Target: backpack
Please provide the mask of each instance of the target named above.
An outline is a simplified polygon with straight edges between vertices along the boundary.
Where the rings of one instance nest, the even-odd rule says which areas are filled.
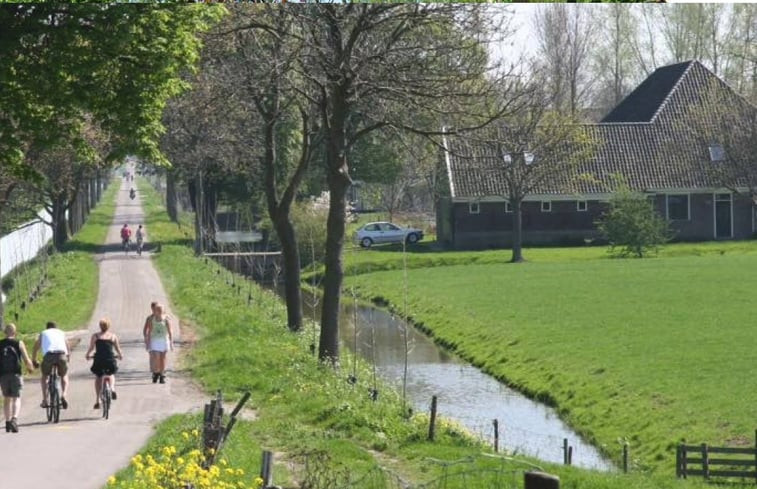
[[[15,374],[21,372],[21,360],[17,349],[13,344],[5,343],[0,351],[0,374]]]

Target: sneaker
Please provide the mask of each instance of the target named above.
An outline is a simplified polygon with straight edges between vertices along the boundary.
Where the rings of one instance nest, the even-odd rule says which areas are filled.
[[[18,427],[17,418],[12,418],[10,422],[9,421],[10,427],[10,431],[16,433],[18,432]]]
[[[66,399],[65,398],[61,398],[61,405],[62,409],[67,409],[68,407],[68,403]]]
[[[165,376],[163,375],[159,375],[159,383],[161,384],[165,384]]]
[[[161,374],[155,373],[153,373],[152,376],[152,383],[156,383],[157,382],[160,375]]]
[[[111,391],[111,399],[115,401],[116,399],[117,401],[117,395],[116,391]]]

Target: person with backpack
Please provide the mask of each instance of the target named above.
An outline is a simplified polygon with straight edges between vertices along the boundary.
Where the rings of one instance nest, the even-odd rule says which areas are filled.
[[[34,369],[32,362],[22,341],[16,339],[16,327],[12,322],[4,327],[5,338],[0,341],[0,389],[2,390],[6,432],[18,433],[18,418],[20,411],[20,400],[23,383],[21,363],[22,359],[30,372]]]

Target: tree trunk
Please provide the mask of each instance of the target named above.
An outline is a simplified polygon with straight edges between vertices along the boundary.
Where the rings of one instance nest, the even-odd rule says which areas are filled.
[[[168,171],[166,174],[166,207],[168,215],[172,222],[178,222],[178,207],[176,187],[176,177],[174,171]]]
[[[104,184],[101,174],[100,169],[98,169],[96,174],[96,178],[95,185],[96,185],[95,192],[95,202],[98,203],[100,202],[102,194],[102,191]]]
[[[56,250],[61,251],[63,246],[68,239],[68,223],[65,216],[66,207],[68,202],[66,198],[65,194],[59,194],[53,198],[52,205],[52,213],[51,213],[53,236],[53,242]]]
[[[301,287],[300,259],[294,227],[290,221],[288,214],[281,213],[274,221],[274,225],[281,244],[284,263],[285,285],[285,297],[287,309],[287,318],[289,330],[295,332],[301,330],[303,321]]]
[[[327,223],[327,235],[325,255],[325,267],[323,287],[323,300],[321,320],[321,331],[319,347],[319,359],[330,361],[333,365],[339,362],[339,318],[341,289],[343,278],[343,267],[342,254],[345,230],[345,198],[349,183],[339,172],[333,172],[329,177],[330,202]]]
[[[522,199],[512,199],[511,203],[513,210],[513,234],[512,253],[511,262],[516,263],[524,261],[522,254]]]

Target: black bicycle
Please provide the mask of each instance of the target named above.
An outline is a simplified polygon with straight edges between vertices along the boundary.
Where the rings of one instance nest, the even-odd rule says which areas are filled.
[[[60,379],[58,373],[58,367],[55,363],[48,378],[47,390],[48,388],[48,401],[46,409],[47,418],[48,422],[58,423],[60,418],[61,402],[61,392]]]

